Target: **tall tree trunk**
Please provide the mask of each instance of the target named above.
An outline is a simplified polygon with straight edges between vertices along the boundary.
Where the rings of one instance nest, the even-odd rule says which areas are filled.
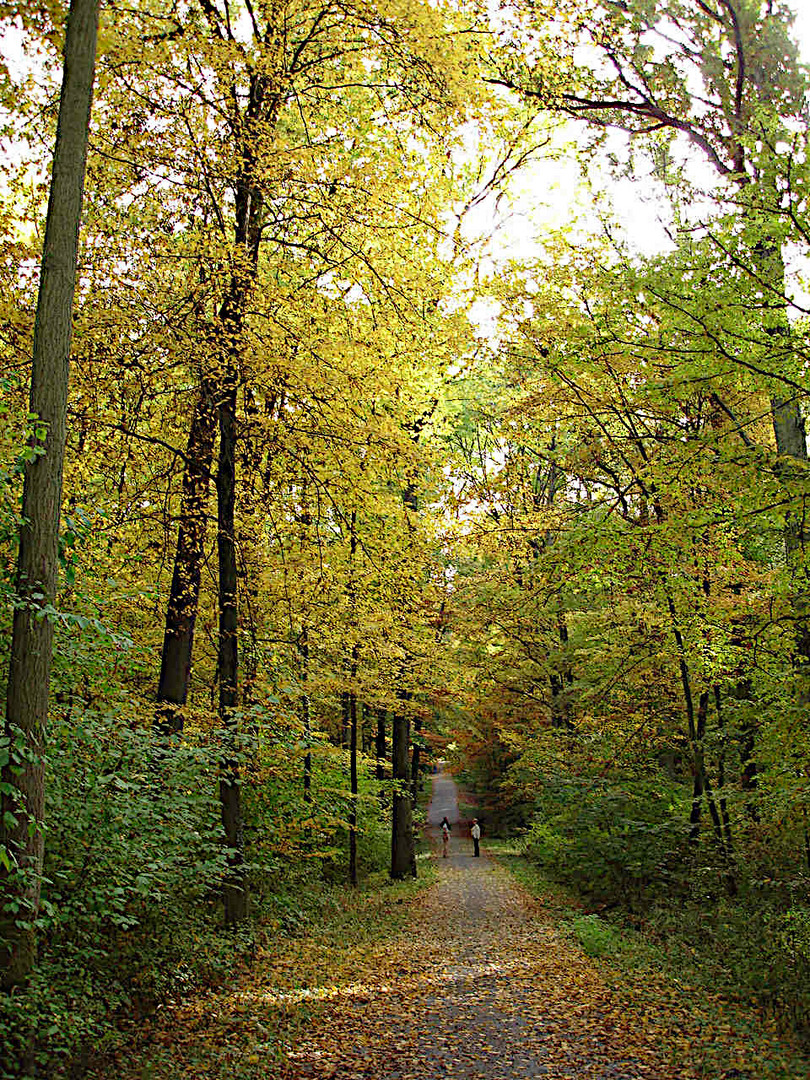
[[[412,804],[414,808],[418,805],[421,740],[422,720],[420,716],[416,716],[414,720],[414,735],[412,749],[411,772],[411,778]]]
[[[348,689],[342,689],[340,697],[340,713],[341,717],[340,740],[340,746],[344,749],[348,748],[350,735],[350,693]],[[344,677],[348,677],[350,668],[344,661]]]
[[[731,821],[727,800],[724,793],[725,783],[726,737],[725,725],[722,710],[722,703],[720,687],[716,684],[713,689],[718,728],[720,735],[720,746],[718,756],[718,799],[726,847],[729,853],[733,853],[734,845]]]
[[[187,701],[192,661],[194,633],[198,608],[206,524],[207,503],[217,421],[215,389],[210,378],[203,378],[200,395],[192,420],[185,463],[180,517],[172,580],[167,608],[157,699],[159,704],[158,729],[165,734],[182,733],[184,721],[183,708]]]
[[[393,880],[402,879],[410,875],[415,876],[415,857],[412,818],[412,807],[409,762],[410,725],[407,710],[408,694],[401,689],[398,693],[401,705],[392,719],[392,768],[394,785],[392,805],[392,851],[390,876]]]
[[[364,702],[361,704],[360,721],[360,747],[362,755],[366,757],[370,757],[373,743],[372,740],[372,733],[370,729],[369,720],[371,713],[369,706]]]
[[[224,890],[225,920],[227,925],[234,925],[244,920],[247,914],[247,885],[244,867],[244,830],[240,794],[240,770],[238,748],[238,723],[236,713],[238,686],[238,627],[237,594],[238,581],[235,540],[236,375],[229,363],[219,407],[220,442],[217,478],[218,512],[219,626],[218,668],[219,676],[219,711],[223,732],[224,748],[220,779],[220,794],[222,821],[229,851],[228,860],[229,871]]]
[[[304,801],[308,803],[312,801],[311,787],[312,765],[311,742],[311,724],[310,701],[308,688],[309,668],[309,654],[308,629],[304,625],[299,638],[298,647],[301,689],[300,707],[306,748],[304,759],[304,774],[303,779]]]
[[[359,646],[356,640],[352,643],[349,666],[349,687],[346,693],[347,705],[346,719],[348,726],[350,761],[349,853],[349,877],[352,885],[357,885],[357,832],[358,766],[358,725],[356,684],[358,669]],[[357,628],[355,565],[357,546],[357,512],[353,509],[350,516],[349,575],[348,594],[352,636],[356,636]]]
[[[693,748],[693,755],[696,771],[701,775],[701,783],[713,825],[715,841],[719,849],[724,855],[728,854],[724,836],[721,817],[714,794],[712,785],[706,769],[705,752],[705,740],[708,716],[709,692],[705,691],[700,694],[698,706],[696,737]]]
[[[386,768],[386,709],[383,707],[378,707],[376,711],[376,730],[375,747],[376,767],[375,774],[377,780],[381,782],[385,780]]]
[[[3,957],[2,985],[7,988],[26,981],[34,965],[43,858],[44,762],[53,642],[53,620],[41,611],[55,604],[58,573],[58,539],[64,456],[73,306],[96,51],[99,0],[71,0],[66,29],[63,76],[34,335],[29,409],[45,432],[40,453],[26,466],[17,578],[18,603],[14,614],[4,733],[14,746],[21,737],[27,749],[23,761],[11,760],[2,770],[3,791],[0,821],[0,851],[4,848],[10,865],[0,864],[0,890],[5,898],[0,923],[10,950]],[[20,906],[13,916],[7,919],[11,902]]]
[[[350,801],[349,824],[349,873],[350,883],[355,886],[358,881],[357,854],[358,792],[358,729],[357,696],[353,686],[349,693],[350,703]],[[352,679],[356,678],[358,645],[354,644],[352,654]]]
[[[404,682],[405,670],[400,673],[400,685],[396,693],[401,706],[392,718],[392,773],[393,785],[391,842],[392,855],[390,876],[394,879],[401,879],[409,875],[416,877],[416,866],[413,830],[413,803],[409,755],[410,747],[410,721],[406,706],[411,699]],[[407,548],[412,549],[413,524],[409,512],[416,514],[418,510],[418,496],[415,483],[410,480],[401,494],[409,537]],[[418,441],[421,425],[420,421],[412,437],[414,442]]]

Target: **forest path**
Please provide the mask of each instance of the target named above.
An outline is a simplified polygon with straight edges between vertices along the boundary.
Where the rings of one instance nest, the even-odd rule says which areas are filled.
[[[645,965],[636,970],[590,959],[560,925],[551,905],[532,898],[496,860],[487,856],[487,837],[482,838],[482,858],[474,858],[466,822],[458,823],[458,795],[451,776],[435,775],[427,823],[437,881],[410,893],[409,885],[345,891],[344,903],[319,931],[302,924],[298,936],[270,935],[234,981],[183,997],[151,1018],[133,1022],[133,1038],[87,1074],[98,1080],[431,1080],[520,1080],[537,1077],[559,1080],[795,1080],[810,1076],[805,1058],[769,1037],[763,1018]],[[453,824],[449,858],[441,858],[440,822],[445,813]]]
[[[286,1079],[332,1076],[344,1080],[373,1076],[393,1080],[515,1080],[526,1077],[579,1080],[655,1080],[691,1075],[667,1067],[659,1030],[648,1035],[625,1011],[627,1003],[605,984],[594,962],[558,933],[550,919],[496,862],[487,857],[484,839],[481,858],[474,858],[466,825],[458,826],[458,798],[452,778],[442,773],[433,778],[433,798],[427,814],[440,879],[414,906],[404,934],[369,951],[368,942],[354,959],[353,981],[340,987],[309,1022],[278,1074]],[[439,823],[445,813],[453,824],[450,857],[440,858]]]

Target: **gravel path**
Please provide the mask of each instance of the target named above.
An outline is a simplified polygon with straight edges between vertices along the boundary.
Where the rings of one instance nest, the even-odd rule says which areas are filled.
[[[357,955],[357,983],[335,995],[309,1039],[290,1056],[284,1077],[380,1077],[389,1080],[514,1080],[538,1076],[554,1080],[665,1080],[686,1075],[671,1071],[661,1059],[658,1047],[641,1041],[592,962],[558,933],[536,905],[486,853],[486,837],[482,841],[482,858],[474,858],[467,827],[459,828],[456,786],[448,775],[434,776],[433,798],[427,814],[440,880],[414,908],[411,926],[403,938],[374,955]],[[438,825],[445,813],[453,825],[450,857],[443,859]]]

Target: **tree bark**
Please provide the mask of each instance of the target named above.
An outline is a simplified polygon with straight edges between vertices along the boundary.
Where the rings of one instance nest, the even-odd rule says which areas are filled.
[[[357,885],[358,881],[357,853],[358,797],[358,730],[357,697],[353,688],[349,694],[350,706],[350,788],[349,839],[349,877],[351,885]],[[353,649],[352,675],[356,678],[357,668],[357,645]]]
[[[198,606],[207,518],[207,502],[217,422],[215,391],[210,379],[204,378],[190,429],[184,472],[180,518],[171,586],[167,609],[157,699],[159,703],[158,730],[167,735],[182,733],[184,722],[183,709],[188,697],[193,650],[193,642]]]
[[[376,727],[375,749],[376,765],[376,779],[380,782],[385,781],[386,765],[386,711],[384,707],[378,707],[376,711],[377,722]]]
[[[358,725],[356,683],[358,671],[359,645],[355,639],[352,644],[348,668],[349,678],[349,687],[345,694],[346,710],[343,717],[348,726],[348,739],[350,759],[349,853],[349,878],[352,885],[357,885],[357,828],[358,816],[357,811],[358,789]],[[355,568],[357,545],[357,512],[353,508],[350,518],[349,578],[348,593],[352,636],[356,635],[357,628]]]
[[[312,765],[311,742],[311,723],[310,700],[308,688],[309,668],[309,655],[308,628],[304,626],[299,637],[298,648],[300,671],[300,679],[302,688],[300,706],[306,746],[304,761],[304,770],[303,781],[304,801],[309,804],[312,800],[311,787]]]
[[[0,916],[9,951],[4,957],[2,984],[6,989],[26,981],[33,967],[37,943],[34,922],[38,914],[43,861],[44,763],[54,626],[47,609],[55,604],[58,574],[58,538],[63,471],[73,307],[96,52],[99,0],[71,0],[66,29],[63,75],[34,334],[30,398],[30,411],[45,434],[25,472],[17,577],[18,604],[14,615],[4,734],[12,747],[21,739],[26,749],[25,761],[13,760],[2,768],[2,781],[12,792],[3,794],[0,821],[0,849],[5,848],[10,865],[0,868],[0,889],[8,902],[18,902],[21,908],[8,920],[6,904]]]
[[[392,805],[392,852],[390,877],[395,880],[402,879],[410,875],[415,876],[415,856],[412,820],[412,808],[409,759],[410,723],[406,708],[408,697],[403,689],[397,692],[402,706],[392,718],[392,768],[394,785]]]
[[[419,789],[419,779],[421,752],[421,741],[422,719],[418,715],[414,720],[414,728],[415,736],[413,740],[411,767],[411,790],[412,806],[416,807],[418,803]]]
[[[220,779],[220,795],[222,822],[229,851],[228,860],[229,871],[224,890],[225,920],[228,925],[238,924],[247,917],[247,886],[244,865],[244,829],[240,793],[240,769],[238,749],[238,724],[236,714],[238,686],[238,625],[237,594],[238,580],[235,543],[236,377],[234,369],[229,364],[218,411],[220,438],[217,478],[218,512],[219,618],[218,672],[219,676],[219,712],[223,731],[224,749]]]

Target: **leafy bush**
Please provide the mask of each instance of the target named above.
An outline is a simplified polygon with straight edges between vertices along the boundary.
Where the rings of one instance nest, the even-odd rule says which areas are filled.
[[[577,917],[570,922],[570,929],[574,936],[588,956],[596,958],[615,955],[621,948],[621,938],[615,928],[595,914],[590,914]]]
[[[687,862],[685,816],[673,793],[662,793],[660,785],[642,780],[617,782],[559,777],[543,782],[538,799],[539,813],[524,837],[524,853],[559,881],[572,885],[595,901],[606,903],[618,902],[630,908],[643,909],[655,894],[672,886],[674,869]]]
[[[804,904],[791,903],[785,908],[783,897],[767,883],[743,883],[742,891],[734,897],[718,897],[709,902],[705,896],[681,897],[677,907],[660,902],[649,913],[646,925],[662,948],[669,951],[674,966],[687,955],[693,975],[701,973],[710,986],[726,989],[741,999],[752,1001],[765,1008],[785,1025],[806,1033],[810,1028],[810,909]]]
[[[36,1032],[33,1052],[48,1076],[57,1077],[68,1061],[80,1059],[86,1046],[102,1047],[118,1011],[141,1016],[192,976],[187,959],[194,955],[200,969],[218,962],[212,907],[225,860],[216,794],[216,758],[210,750],[188,744],[168,749],[157,742],[148,729],[129,725],[125,700],[116,709],[96,710],[84,707],[54,719],[49,737],[46,820],[47,831],[40,958],[33,981],[26,991],[0,998],[0,1061],[14,1060],[13,1048]]]

